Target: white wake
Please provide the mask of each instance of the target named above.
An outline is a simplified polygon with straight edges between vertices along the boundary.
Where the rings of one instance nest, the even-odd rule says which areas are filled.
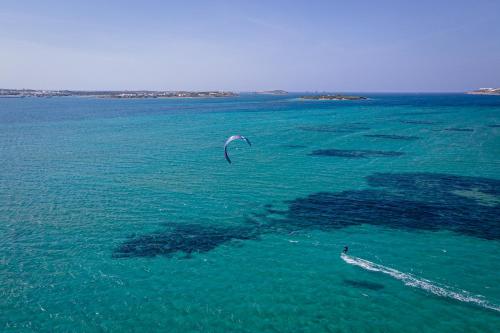
[[[500,306],[490,303],[484,299],[484,297],[480,295],[473,295],[465,290],[459,291],[454,291],[452,288],[445,285],[438,285],[437,283],[421,278],[416,277],[410,274],[404,273],[394,269],[359,258],[350,256],[343,253],[342,252],[341,257],[346,263],[357,266],[369,271],[380,272],[402,281],[405,285],[421,289],[439,296],[450,298],[463,302],[470,303],[489,309],[500,312]]]

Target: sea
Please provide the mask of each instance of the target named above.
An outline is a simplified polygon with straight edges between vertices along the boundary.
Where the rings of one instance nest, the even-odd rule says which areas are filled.
[[[360,93],[369,99],[353,101],[303,100],[301,94],[275,95],[244,94],[227,98],[118,99],[79,97],[28,98],[0,98],[0,332],[257,332],[500,332],[500,97],[457,94],[388,94]],[[252,144],[237,140],[228,146],[231,165],[224,158],[224,142],[230,135],[245,135]]]

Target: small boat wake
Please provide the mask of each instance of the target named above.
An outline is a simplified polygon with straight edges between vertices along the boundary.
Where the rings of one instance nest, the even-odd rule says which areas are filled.
[[[416,277],[410,274],[401,272],[397,270],[359,258],[350,256],[342,252],[341,257],[346,263],[357,266],[369,271],[380,272],[403,282],[405,285],[424,290],[438,296],[454,299],[462,302],[474,304],[484,308],[500,312],[500,306],[487,302],[482,295],[473,295],[465,290],[455,291],[451,287],[444,285],[440,285],[432,281]]]

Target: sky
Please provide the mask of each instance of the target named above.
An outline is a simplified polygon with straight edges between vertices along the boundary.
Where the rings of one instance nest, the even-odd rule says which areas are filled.
[[[101,1],[88,0],[82,1],[12,1],[0,0],[0,88],[66,89],[89,90],[127,89],[170,90],[216,90],[249,91],[276,89],[292,91],[373,92],[444,92],[463,91],[483,87],[500,87],[500,0],[400,1],[313,1],[238,1],[152,1]]]

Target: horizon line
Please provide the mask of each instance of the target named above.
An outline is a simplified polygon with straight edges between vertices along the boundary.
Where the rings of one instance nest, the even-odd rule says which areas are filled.
[[[262,90],[264,89],[254,90],[242,90],[220,89],[196,89],[192,90],[186,89],[173,89],[175,90],[167,89],[70,89],[64,88],[64,89],[34,88],[0,88],[0,90],[7,90],[20,91],[24,90],[39,91],[58,91],[81,92],[222,92],[245,93],[263,93],[277,91],[282,91],[293,94],[296,93],[376,93],[430,93],[428,94],[437,93],[462,93],[474,90],[441,90],[439,91],[411,90],[394,91],[390,90],[371,91],[355,90],[294,90],[274,89]],[[478,90],[479,88],[473,89]]]

